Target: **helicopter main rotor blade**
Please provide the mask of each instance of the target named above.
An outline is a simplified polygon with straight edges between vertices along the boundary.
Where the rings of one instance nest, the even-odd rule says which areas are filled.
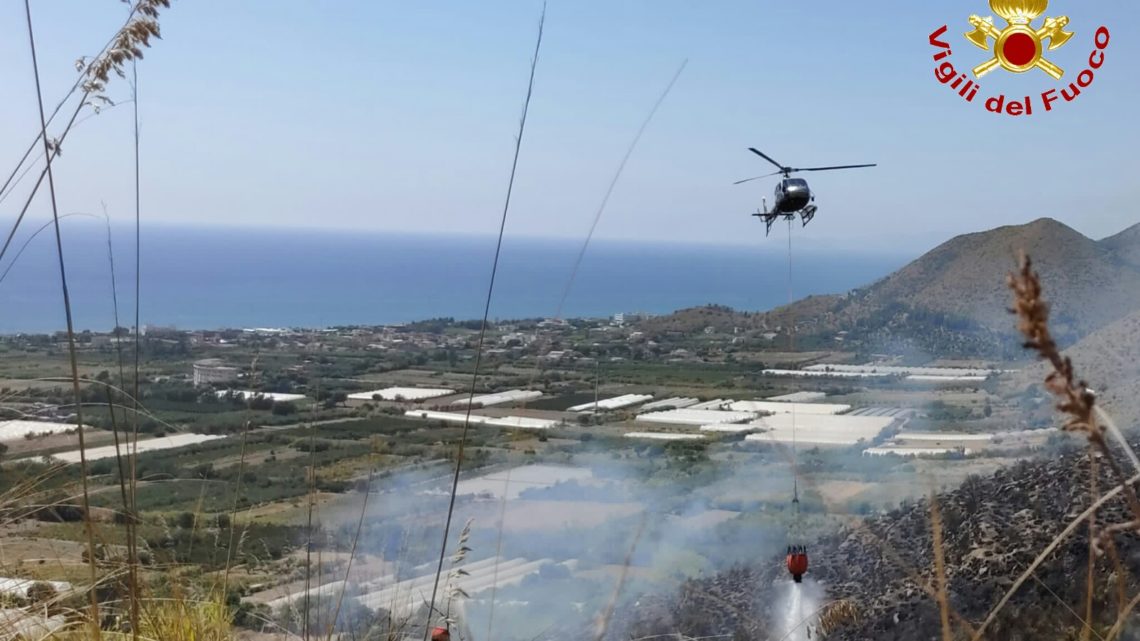
[[[861,164],[859,165],[831,166],[827,167],[803,168],[797,168],[790,170],[793,172],[816,171],[836,170],[860,168],[874,167],[878,164]]]
[[[734,182],[733,184],[737,185],[773,176],[782,174],[784,172],[776,172]]]
[[[788,170],[788,168],[780,164],[773,159],[762,152],[755,148],[749,148],[749,150],[763,158],[780,169],[782,173]]]

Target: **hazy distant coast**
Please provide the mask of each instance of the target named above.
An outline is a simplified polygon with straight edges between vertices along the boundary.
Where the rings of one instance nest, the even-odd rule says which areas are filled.
[[[261,327],[324,327],[336,325],[401,323],[437,317],[479,318],[495,244],[492,238],[245,228],[241,229],[163,226],[143,230],[142,323],[189,329]],[[757,247],[628,243],[598,240],[590,245],[562,313],[566,317],[604,317],[619,312],[665,313],[687,307],[712,303],[762,311],[787,302],[787,259],[783,243],[768,242]],[[491,311],[492,318],[522,318],[554,315],[580,242],[506,238]],[[57,331],[63,328],[63,305],[49,236],[36,238],[0,287],[7,312],[0,316],[0,333]],[[75,223],[65,228],[65,245],[76,328],[107,331],[113,326],[113,311],[105,232],[101,225]],[[871,282],[904,264],[909,257],[843,253],[813,254],[806,250],[798,252],[794,275],[794,294],[836,293]],[[121,317],[133,317],[134,248],[133,230],[117,227],[114,241]]]

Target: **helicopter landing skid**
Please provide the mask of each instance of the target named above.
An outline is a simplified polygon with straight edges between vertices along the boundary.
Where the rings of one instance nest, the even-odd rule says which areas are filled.
[[[806,227],[806,226],[814,217],[818,209],[818,207],[814,205],[809,205],[799,212],[802,220],[802,226]]]
[[[776,221],[781,218],[785,220],[793,220],[798,213],[802,221],[802,226],[806,226],[814,217],[818,209],[816,205],[809,205],[797,212],[785,214],[778,212],[759,211],[752,216],[760,218],[765,222],[766,228],[766,236],[770,235],[771,228]]]

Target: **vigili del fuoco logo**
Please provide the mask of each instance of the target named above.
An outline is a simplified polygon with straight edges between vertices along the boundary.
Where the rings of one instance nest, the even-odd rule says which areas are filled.
[[[1108,27],[1102,26],[1095,31],[1092,49],[1085,68],[1065,83],[1066,70],[1049,60],[1050,53],[1070,44],[1077,32],[1067,30],[1071,25],[1069,16],[1046,16],[1039,26],[1033,26],[1048,9],[1049,0],[990,0],[989,4],[993,13],[1006,23],[1004,27],[996,23],[993,16],[970,15],[969,23],[974,29],[964,34],[966,40],[989,54],[968,72],[961,72],[954,66],[952,44],[948,38],[949,26],[945,24],[930,35],[929,44],[938,50],[932,57],[937,64],[935,77],[969,103],[974,103],[982,89],[980,79],[1000,69],[1013,74],[1040,73],[1062,83],[1058,86],[1047,86],[1037,95],[1007,97],[1000,93],[984,99],[981,104],[990,112],[1012,116],[1032,115],[1036,112],[1049,112],[1063,104],[1075,102],[1093,83],[1095,74],[1105,63],[1105,52],[1111,39]]]

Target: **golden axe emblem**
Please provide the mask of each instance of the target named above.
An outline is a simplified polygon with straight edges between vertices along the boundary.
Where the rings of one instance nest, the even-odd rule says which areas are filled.
[[[1070,20],[1067,16],[1047,17],[1040,29],[1034,29],[1031,24],[1048,9],[1048,0],[990,0],[989,4],[992,11],[1009,23],[1003,30],[997,28],[992,17],[970,16],[969,20],[975,30],[964,35],[968,40],[980,48],[990,50],[989,39],[994,40],[994,58],[972,69],[975,77],[980,78],[1000,66],[1009,72],[1022,73],[1038,68],[1058,80],[1064,75],[1064,70],[1044,58],[1045,40],[1049,41],[1048,50],[1054,50],[1066,44],[1075,34],[1064,31]]]

